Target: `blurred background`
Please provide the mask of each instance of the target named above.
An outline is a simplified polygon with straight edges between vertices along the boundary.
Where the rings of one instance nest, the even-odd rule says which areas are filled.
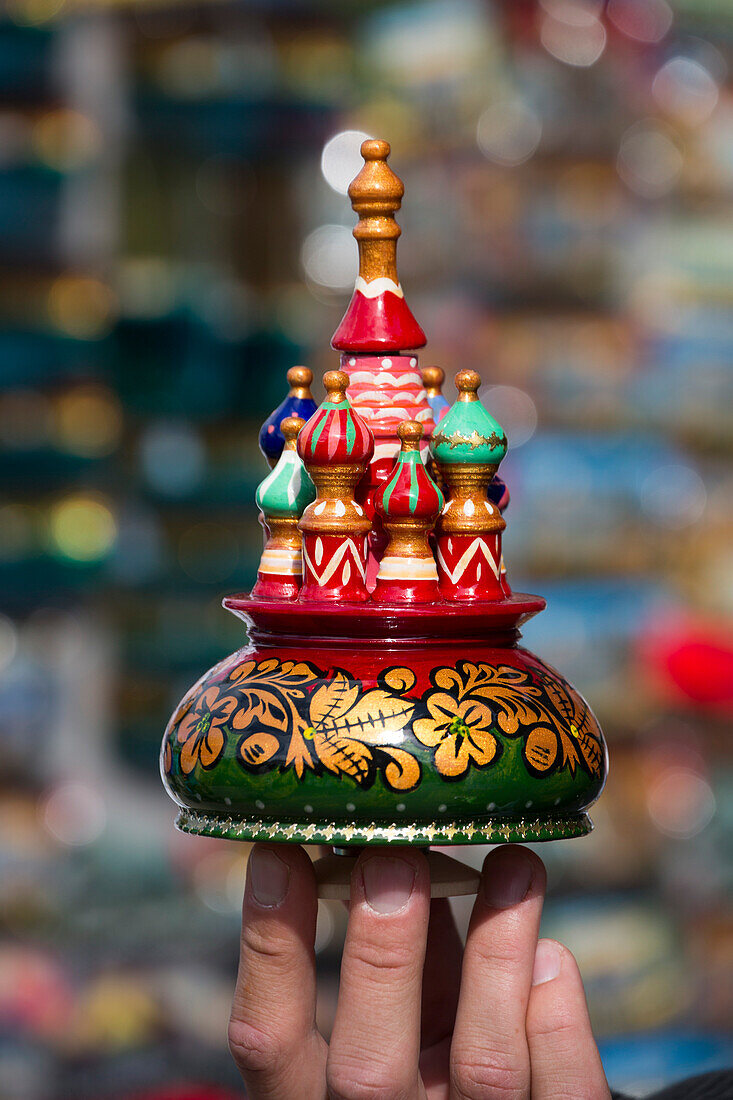
[[[486,402],[510,435],[503,475],[512,489],[505,552],[512,586],[546,595],[549,609],[525,629],[525,640],[587,694],[607,733],[613,766],[590,839],[545,846],[551,881],[544,928],[578,955],[610,1083],[637,1095],[673,1079],[732,1063],[733,988],[731,715],[733,707],[733,13],[729,0],[420,0],[413,2],[5,0],[0,23],[0,1091],[1,1100],[218,1100],[243,1094],[224,1041],[235,968],[246,846],[179,836],[158,778],[157,749],[170,710],[201,671],[244,642],[241,624],[220,608],[220,596],[252,584],[262,542],[252,495],[267,468],[257,449],[257,427],[286,393],[285,370],[302,361],[319,376],[337,363],[328,343],[354,284],[356,249],[346,191],[364,135],[386,137],[407,188],[399,268],[413,311],[429,333],[421,364],[481,371]],[[319,928],[323,1027],[333,1014],[344,913],[324,903]]]

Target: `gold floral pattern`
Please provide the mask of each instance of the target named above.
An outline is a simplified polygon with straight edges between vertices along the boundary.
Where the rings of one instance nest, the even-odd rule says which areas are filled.
[[[181,771],[186,775],[190,774],[198,762],[203,768],[208,769],[214,766],[223,752],[226,736],[223,728],[230,719],[237,706],[237,698],[222,691],[220,685],[211,685],[195,700],[190,699],[184,713],[180,715],[176,739],[181,746],[180,759]]]
[[[315,692],[311,698],[309,715],[310,723],[303,735],[312,742],[319,761],[325,769],[334,773],[347,775],[359,784],[365,786],[371,784],[378,761],[384,764],[384,778],[390,788],[397,790],[410,790],[418,785],[421,773],[419,763],[414,756],[393,743],[403,740],[415,708],[415,702],[398,694],[391,685],[396,685],[398,690],[414,684],[415,678],[410,669],[394,669],[387,672],[383,678],[385,686],[361,693],[361,685],[341,670],[336,670],[334,677]]]
[[[493,716],[491,710],[484,702],[468,697],[455,696],[446,692],[435,692],[427,697],[427,706],[429,717],[417,719],[413,725],[413,731],[420,742],[426,746],[435,749],[434,762],[439,773],[446,778],[456,779],[463,778],[470,766],[485,767],[499,755],[500,747],[497,738],[491,731]]]
[[[307,771],[332,774],[367,789],[380,774],[386,787],[394,791],[413,791],[421,780],[420,747],[432,750],[435,771],[446,781],[462,780],[472,769],[482,769],[497,764],[508,743],[521,738],[521,755],[528,772],[537,777],[567,768],[573,776],[579,767],[595,778],[602,777],[604,753],[599,727],[582,698],[551,669],[539,662],[529,668],[462,661],[456,666],[437,667],[430,675],[431,686],[421,699],[410,695],[416,684],[415,672],[403,666],[382,670],[374,686],[366,685],[338,667],[325,673],[309,663],[274,658],[242,660],[232,668],[224,662],[189,692],[173,718],[162,762],[168,774],[177,766],[185,777],[197,768],[210,769],[221,759],[228,737],[235,737],[237,760],[245,770],[256,773],[277,767],[303,778]]]
[[[305,698],[305,687],[318,678],[319,674],[308,662],[281,661],[275,658],[258,661],[248,660],[235,667],[229,675],[229,680],[235,684],[241,705],[231,723],[235,730],[247,730],[254,722],[282,733],[291,732],[285,766],[293,766],[300,779],[307,768],[313,768],[313,760],[302,735],[307,724],[301,714],[300,706]],[[269,762],[280,748],[280,741],[272,736],[265,738],[261,736],[259,742],[248,736],[240,743],[239,752],[243,765],[258,768]]]
[[[437,769],[449,779],[464,775],[471,764],[481,766],[499,758],[497,752],[483,760],[477,746],[488,748],[487,734],[491,726],[509,739],[523,735],[522,755],[530,774],[539,775],[567,767],[573,776],[579,765],[593,777],[600,777],[603,765],[603,751],[600,730],[585,701],[549,667],[538,662],[537,683],[529,671],[506,665],[491,665],[464,661],[455,666],[434,669],[430,677],[437,691],[428,693],[425,700],[431,719],[417,719],[413,727],[416,736],[425,744],[436,748],[435,761]],[[465,745],[462,728],[471,729],[466,719],[470,704],[484,701],[489,717],[478,718],[473,710],[476,732]],[[453,746],[461,746],[461,760],[451,758]],[[446,700],[451,700],[454,711],[450,723],[443,719],[451,713]],[[460,732],[454,741],[451,728]]]

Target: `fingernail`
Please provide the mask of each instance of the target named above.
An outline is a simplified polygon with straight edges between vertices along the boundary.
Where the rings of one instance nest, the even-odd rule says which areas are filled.
[[[483,877],[483,889],[485,901],[491,908],[505,909],[522,901],[529,891],[533,875],[533,866],[524,854],[507,853],[499,853],[496,858],[489,861]]]
[[[285,862],[269,849],[262,849],[255,847],[252,852],[249,862],[251,887],[253,895],[258,904],[262,906],[272,908],[281,904],[287,893],[289,882],[289,869]]]
[[[552,980],[558,976],[561,966],[561,952],[557,944],[553,940],[541,939],[537,945],[534,963],[532,981],[533,986],[545,983]]]
[[[404,907],[408,902],[412,893],[415,877],[415,870],[409,863],[401,859],[385,857],[371,857],[362,865],[362,875],[366,902],[372,910],[383,915],[395,913]]]

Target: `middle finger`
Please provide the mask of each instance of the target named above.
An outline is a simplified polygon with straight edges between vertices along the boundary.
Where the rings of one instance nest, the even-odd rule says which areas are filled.
[[[401,1100],[413,1100],[421,1095],[418,1071],[422,974],[425,955],[430,901],[430,883],[427,861],[421,853],[402,848],[369,850],[359,860],[352,875],[350,915],[342,963],[338,1006],[329,1049],[327,1076],[329,1095],[338,1098],[383,1094]]]

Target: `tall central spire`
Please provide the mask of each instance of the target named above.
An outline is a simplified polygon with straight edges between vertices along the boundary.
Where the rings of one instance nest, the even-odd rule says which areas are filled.
[[[359,221],[353,232],[359,247],[359,272],[351,302],[332,340],[334,349],[347,353],[396,353],[425,346],[426,337],[407,305],[398,278],[396,266],[396,244],[401,230],[394,217],[404,195],[404,185],[387,164],[390,148],[386,141],[372,139],[362,142],[361,151],[365,164],[350,186],[348,191],[354,211],[359,215]]]

